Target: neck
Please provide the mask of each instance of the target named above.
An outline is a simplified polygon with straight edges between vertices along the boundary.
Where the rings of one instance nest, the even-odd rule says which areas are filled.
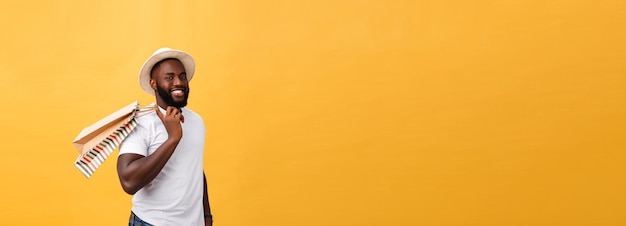
[[[156,99],[156,104],[163,109],[167,109],[168,105],[162,100],[159,98]]]

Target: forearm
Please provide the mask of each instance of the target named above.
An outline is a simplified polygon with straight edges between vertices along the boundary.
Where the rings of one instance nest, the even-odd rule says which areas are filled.
[[[120,155],[118,162],[118,172],[123,189],[128,193],[132,195],[149,183],[159,174],[173,153],[179,141],[180,140],[168,139],[152,154],[148,156],[132,159],[122,159]]]

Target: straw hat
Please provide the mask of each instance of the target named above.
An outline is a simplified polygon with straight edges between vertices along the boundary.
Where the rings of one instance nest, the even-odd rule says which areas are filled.
[[[187,76],[188,82],[192,79],[195,69],[195,63],[192,57],[187,53],[181,50],[176,50],[169,48],[164,47],[157,50],[145,61],[139,73],[139,82],[142,89],[150,95],[154,95],[154,91],[150,84],[150,73],[155,64],[165,59],[171,58],[178,59],[183,65],[185,69]]]

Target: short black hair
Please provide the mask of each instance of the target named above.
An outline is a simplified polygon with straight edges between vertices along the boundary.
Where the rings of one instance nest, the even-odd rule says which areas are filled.
[[[156,63],[155,63],[150,72],[150,76],[151,80],[153,78],[153,74],[158,68],[162,62],[169,60],[176,60],[180,62],[180,60],[176,58],[166,58],[162,60],[161,60]]]

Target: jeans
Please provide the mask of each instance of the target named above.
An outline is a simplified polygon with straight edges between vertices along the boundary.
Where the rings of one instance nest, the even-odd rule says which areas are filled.
[[[131,215],[129,219],[129,226],[153,226],[153,225],[146,222],[142,220],[138,217],[131,211]]]

